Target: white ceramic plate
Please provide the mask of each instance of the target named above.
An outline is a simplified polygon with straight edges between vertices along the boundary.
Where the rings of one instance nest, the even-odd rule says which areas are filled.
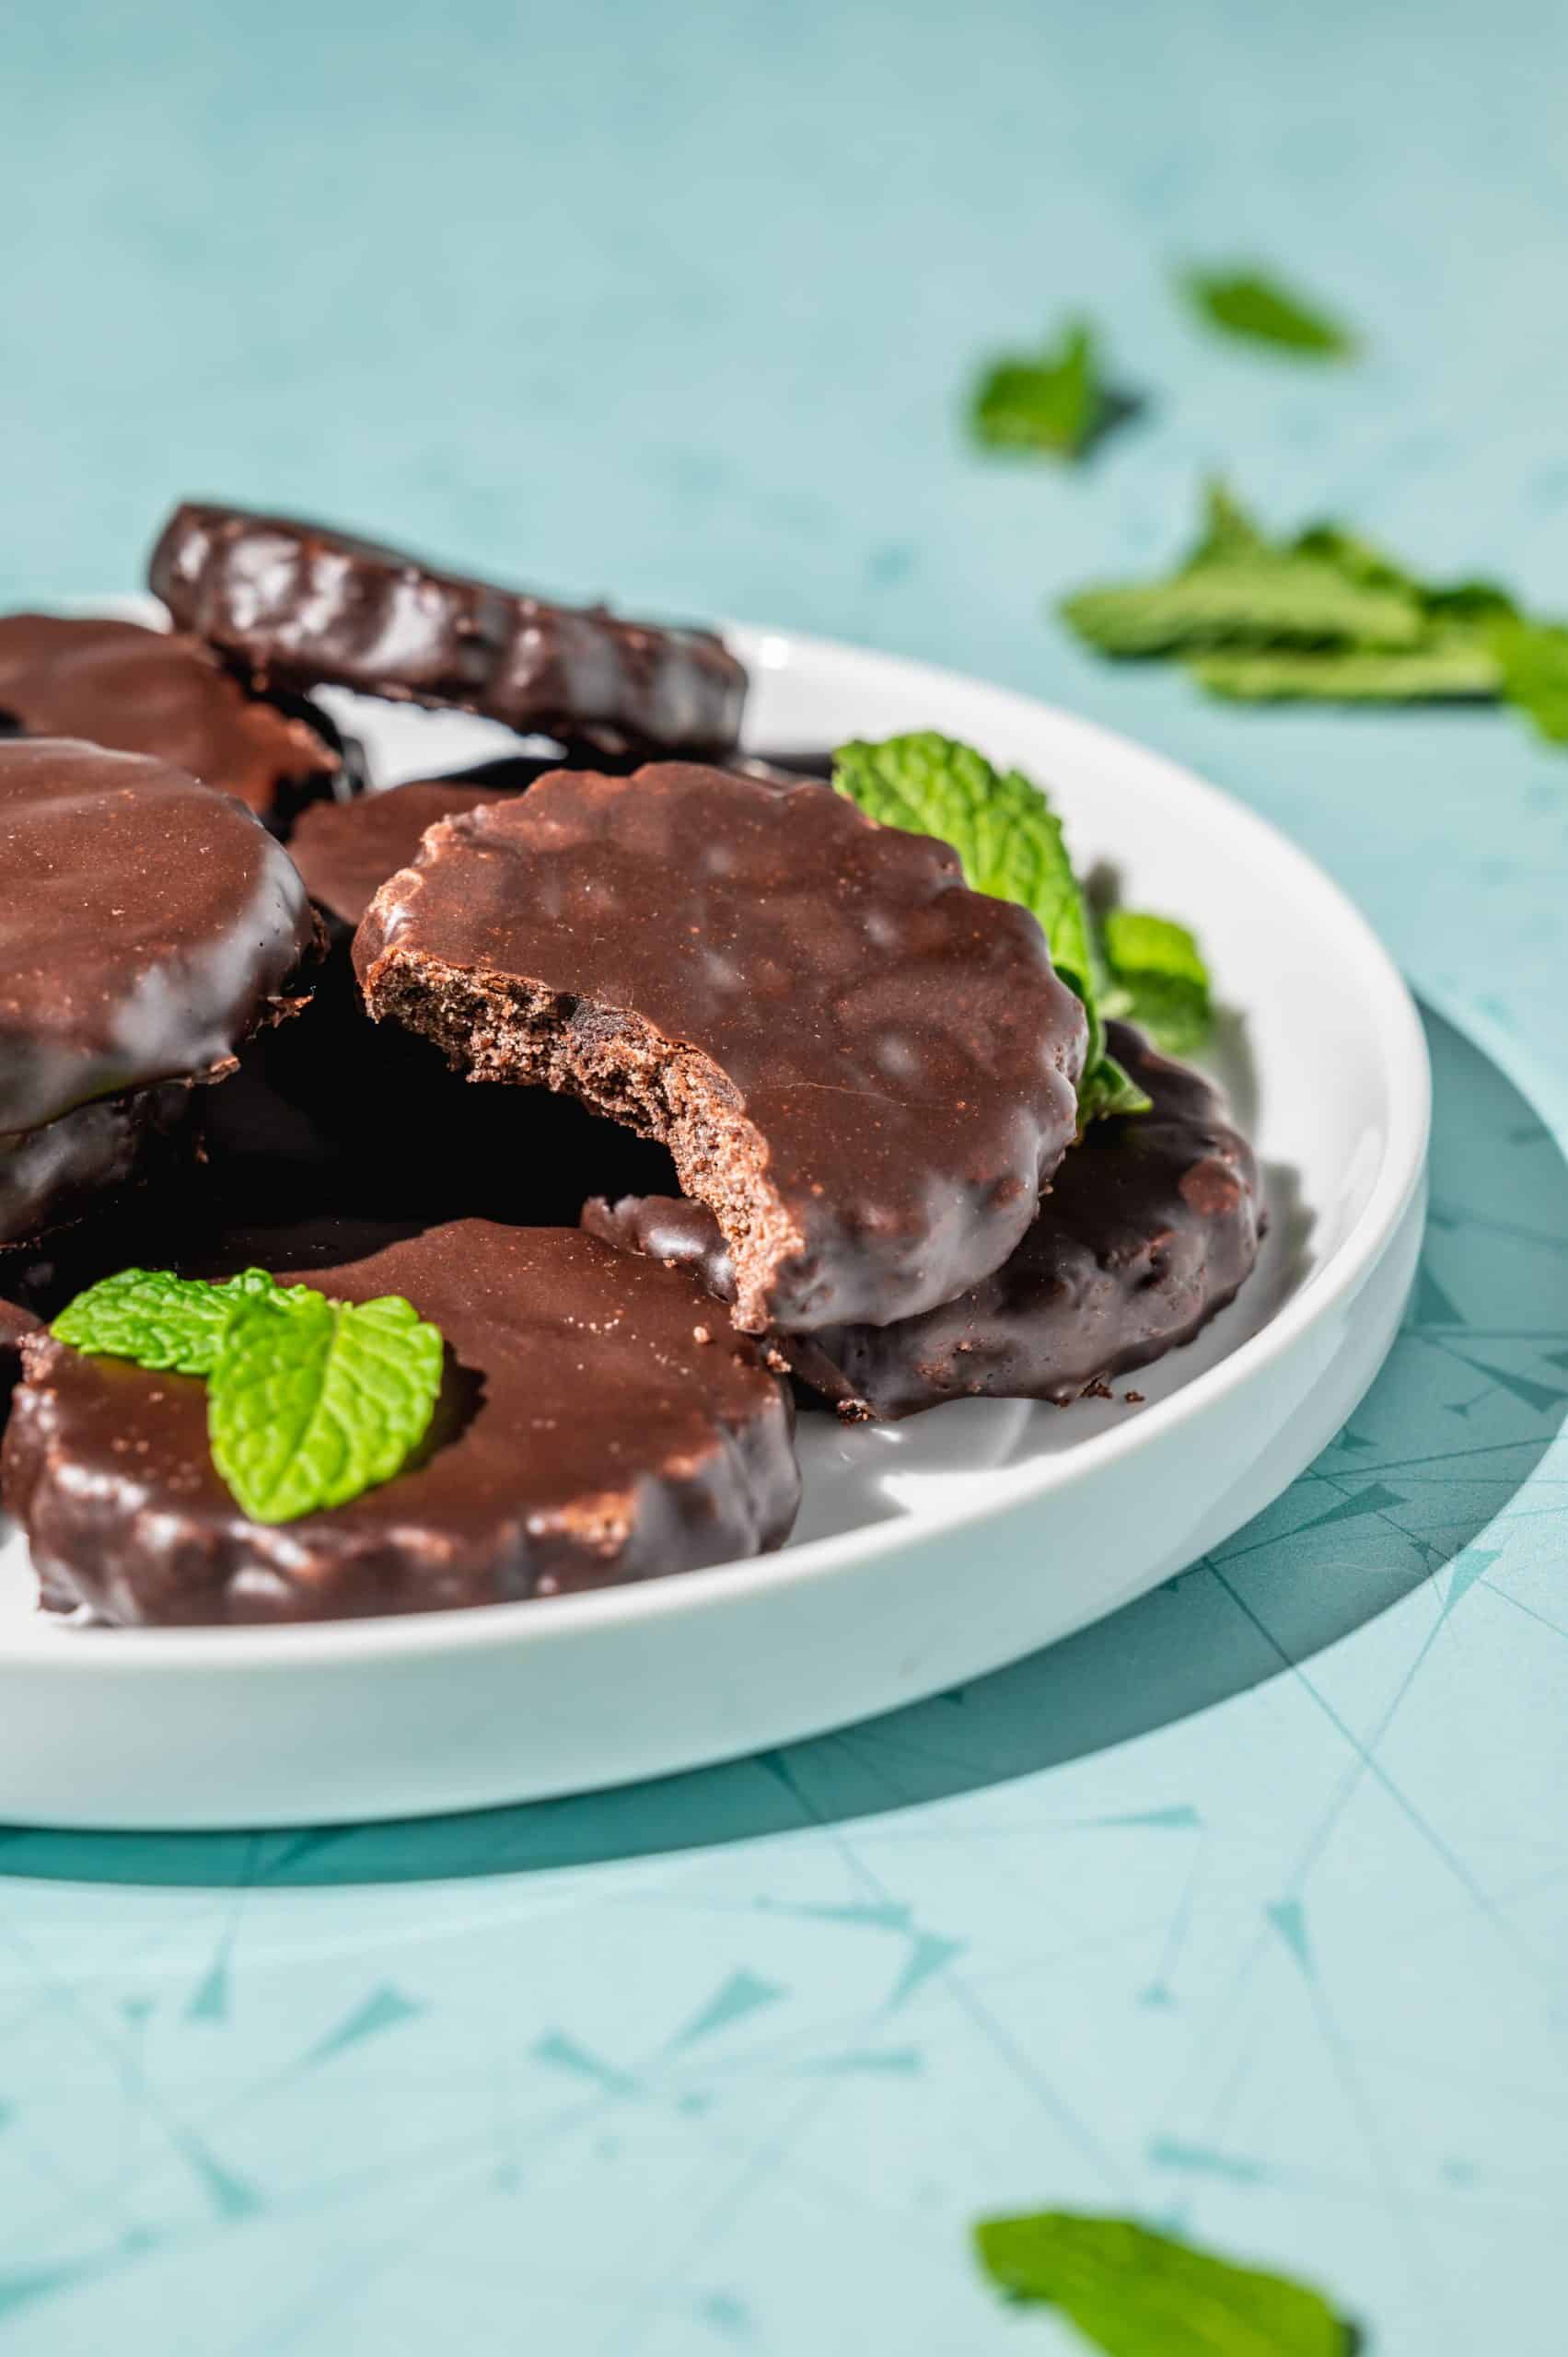
[[[967,1680],[1110,1612],[1217,1543],[1275,1497],[1329,1439],[1365,1392],[1391,1342],[1415,1263],[1423,1219],[1430,1079],[1422,1033],[1403,982],[1354,909],[1315,866],[1261,819],[1159,757],[1037,702],[931,668],[777,633],[731,633],[755,679],[748,737],[757,749],[824,747],[849,736],[935,726],[1049,783],[1080,864],[1109,863],[1132,902],[1178,912],[1202,934],[1225,1014],[1215,1060],[1270,1175],[1273,1226],[1259,1272],[1197,1344],[1132,1378],[1147,1404],[962,1402],[886,1430],[843,1431],[823,1415],[800,1420],[807,1498],[796,1538],[775,1557],[584,1596],[383,1621],[265,1631],[75,1631],[36,1617],[20,1537],[0,1546],[0,1818],[71,1828],[213,1828],[389,1817],[517,1801],[656,1775],[799,1738]],[[366,741],[382,784],[478,759],[509,739],[485,723],[330,698]]]

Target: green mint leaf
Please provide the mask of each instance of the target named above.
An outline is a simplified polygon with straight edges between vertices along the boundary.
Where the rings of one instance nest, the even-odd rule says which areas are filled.
[[[1276,2274],[1243,2267],[1129,2221],[1055,2212],[985,2222],[974,2230],[979,2263],[999,2288],[1019,2301],[1042,2303],[1060,2310],[1105,2357],[1348,2357],[1355,2342],[1353,2329],[1316,2290]]]
[[[1530,633],[1507,591],[1490,582],[1425,583],[1377,546],[1333,521],[1317,523],[1293,537],[1271,541],[1221,481],[1205,485],[1203,520],[1196,543],[1173,575],[1155,581],[1089,588],[1063,602],[1063,616],[1089,643],[1111,656],[1173,656],[1209,693],[1235,702],[1314,701],[1342,705],[1488,700],[1506,692],[1504,649],[1511,649],[1519,702],[1528,704],[1531,665],[1550,703],[1556,649],[1551,634]]]
[[[1488,625],[1517,617],[1516,605],[1508,593],[1493,583],[1473,579],[1442,586],[1423,582],[1377,546],[1330,521],[1307,528],[1290,543],[1293,553],[1315,557],[1328,563],[1361,586],[1391,590],[1415,598],[1430,623],[1446,625]]]
[[[1541,736],[1554,744],[1568,744],[1568,625],[1512,621],[1504,623],[1493,632],[1493,644],[1501,670],[1501,691],[1505,700],[1527,714]]]
[[[1112,393],[1102,380],[1094,332],[1086,321],[1071,323],[1058,341],[1037,354],[1003,356],[986,367],[971,396],[969,423],[975,440],[988,449],[1040,452],[1061,459],[1076,459],[1131,406],[1125,397]]]
[[[1179,1056],[1203,1046],[1213,1028],[1209,975],[1193,935],[1177,922],[1150,913],[1117,908],[1107,911],[1103,925],[1103,946],[1111,975],[1129,999],[1131,1016],[1166,1053]]]
[[[208,1406],[209,1439],[215,1464],[242,1509],[255,1521],[274,1524],[343,1504],[396,1474],[428,1431],[441,1384],[444,1349],[441,1334],[398,1295],[356,1305],[340,1305],[298,1287],[286,1304],[258,1297],[235,1315],[211,1377]]]
[[[171,1272],[131,1268],[104,1279],[77,1295],[52,1324],[55,1338],[84,1353],[128,1358],[145,1368],[203,1376],[210,1374],[233,1316],[243,1302],[280,1292],[271,1275],[250,1269],[221,1283],[179,1277]]]
[[[1266,538],[1249,512],[1245,510],[1223,479],[1213,476],[1203,486],[1203,530],[1181,569],[1189,572],[1210,563],[1232,561],[1271,552]]]
[[[1434,621],[1487,626],[1521,619],[1515,599],[1498,585],[1482,580],[1469,580],[1440,587],[1426,586],[1422,591],[1424,606]]]
[[[1314,652],[1286,649],[1208,654],[1188,663],[1192,675],[1210,694],[1234,701],[1256,702],[1309,701],[1345,704],[1487,700],[1498,695],[1502,679],[1502,664],[1483,633],[1445,633],[1407,650],[1332,649]]]
[[[1353,354],[1356,340],[1342,324],[1276,279],[1252,269],[1214,270],[1191,269],[1181,273],[1179,283],[1191,308],[1204,321],[1230,336],[1286,350],[1298,356],[1324,360],[1343,359]]]
[[[1334,567],[1348,580],[1365,587],[1388,589],[1421,600],[1424,595],[1421,583],[1377,546],[1330,520],[1306,528],[1288,545],[1294,553],[1316,558]]]
[[[1152,1109],[1152,1099],[1132,1079],[1116,1058],[1104,1051],[1086,1073],[1078,1093],[1078,1128],[1080,1134],[1093,1120],[1144,1114]]]
[[[1208,555],[1165,581],[1092,587],[1064,600],[1060,612],[1076,633],[1102,654],[1134,658],[1235,646],[1359,644],[1390,648],[1417,644],[1424,627],[1419,601],[1402,591],[1358,583],[1323,558],[1266,549],[1258,554]]]

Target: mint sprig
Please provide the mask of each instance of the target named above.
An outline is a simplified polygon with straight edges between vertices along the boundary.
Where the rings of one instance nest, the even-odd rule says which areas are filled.
[[[1430,583],[1343,525],[1328,522],[1272,540],[1222,483],[1209,483],[1199,537],[1173,573],[1152,581],[1094,586],[1065,598],[1060,610],[1069,625],[1097,651],[1118,659],[1175,656],[1209,693],[1236,702],[1314,702],[1352,705],[1504,701],[1525,712],[1549,741],[1568,743],[1568,627],[1526,618],[1505,588],[1486,580]]]
[[[986,366],[970,398],[970,434],[981,447],[993,451],[1023,451],[1071,461],[1081,458],[1113,425],[1131,413],[1137,404],[1126,394],[1114,390],[1105,380],[1098,341],[1089,322],[1076,319],[1037,353],[1007,354]]]
[[[1189,269],[1179,273],[1178,284],[1191,308],[1202,321],[1232,338],[1268,345],[1296,357],[1318,361],[1344,360],[1355,352],[1355,339],[1344,325],[1296,290],[1257,268]]]
[[[342,1504],[394,1477],[423,1441],[433,1418],[444,1371],[444,1338],[400,1295],[359,1304],[338,1304],[307,1285],[282,1286],[266,1271],[252,1269],[220,1284],[133,1268],[100,1282],[75,1299],[52,1324],[54,1338],[85,1353],[127,1357],[141,1366],[207,1378],[209,1442],[215,1467],[246,1515],[270,1525]]]
[[[1152,581],[1092,586],[1064,599],[1060,611],[1078,634],[1102,653],[1121,659],[1197,654],[1215,649],[1406,649],[1420,646],[1430,624],[1421,586],[1373,548],[1331,526],[1316,527],[1292,539],[1272,543],[1223,482],[1206,484],[1202,528],[1193,547],[1171,575]]]
[[[1149,1099],[1105,1048],[1107,975],[1081,884],[1073,868],[1061,822],[1045,795],[1020,770],[999,771],[975,749],[930,730],[875,741],[854,740],[839,748],[834,755],[833,784],[873,820],[938,837],[954,848],[970,888],[1016,901],[1033,912],[1045,934],[1054,968],[1084,1004],[1090,1029],[1086,1065],[1078,1094],[1079,1122],[1148,1110]]]
[[[1051,2212],[987,2221],[974,2230],[979,2264],[998,2288],[1016,2301],[1049,2305],[1066,2316],[1104,2357],[1349,2357],[1357,2341],[1353,2329],[1317,2290],[1275,2273],[1242,2267],[1184,2241],[1122,2219]]]
[[[1102,929],[1103,949],[1120,1009],[1166,1053],[1179,1056],[1199,1049],[1210,1035],[1214,1022],[1208,971],[1191,931],[1175,921],[1145,911],[1112,908],[1105,914]]]

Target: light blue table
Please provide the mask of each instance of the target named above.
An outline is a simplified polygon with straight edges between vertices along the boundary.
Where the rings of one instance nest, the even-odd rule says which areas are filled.
[[[1545,607],[1568,608],[1563,15],[1547,0],[1260,8],[1245,0],[626,5],[209,6],[55,0],[7,26],[4,75],[0,592],[9,603],[130,586],[163,504],[187,489],[316,508],[564,589],[775,621],[950,661],[1086,710],[1190,761],[1280,820],[1357,894],[1430,1004],[1438,1099],[1433,1233],[1407,1335],[1353,1424],[1263,1522],[1133,1610],[1039,1659],[912,1712],[774,1757],[610,1797],[418,1828],[191,1840],[0,1835],[0,2341],[9,2357],[407,2357],[442,2347],[582,2357],[960,2357],[1069,2347],[1051,2321],[1005,2314],[970,2275],[964,2238],[977,2213],[1050,2202],[1132,2210],[1327,2282],[1386,2357],[1562,2357],[1562,2223],[1568,2180],[1568,1048],[1563,1010],[1568,766],[1502,716],[1244,716],[1202,702],[1179,677],[1102,670],[1042,617],[1066,586],[1161,558],[1185,532],[1201,469],[1220,463],[1280,520],[1332,509],[1434,567],[1495,571]],[[1071,305],[1093,308],[1153,410],[1077,476],[977,461],[955,434],[955,395],[981,348],[1030,333]],[[1315,373],[1202,342],[1168,298],[1170,258],[1251,252],[1298,270],[1370,332],[1365,366]]]

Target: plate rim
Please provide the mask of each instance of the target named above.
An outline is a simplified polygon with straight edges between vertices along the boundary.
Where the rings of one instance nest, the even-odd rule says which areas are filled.
[[[784,673],[798,665],[851,672],[868,664],[895,675],[912,698],[975,691],[1015,711],[1021,726],[1047,726],[1103,762],[1135,767],[1215,818],[1299,878],[1353,944],[1370,984],[1362,1006],[1387,1082],[1388,1130],[1378,1170],[1359,1214],[1331,1252],[1255,1334],[1128,1423],[1088,1435],[1074,1448],[1015,1468],[995,1468],[985,1499],[871,1524],[759,1556],[587,1592],[436,1611],[316,1622],[101,1629],[78,1646],[67,1631],[35,1620],[0,1636],[0,1662],[64,1678],[223,1664],[231,1673],[355,1665],[381,1655],[448,1655],[482,1646],[573,1639],[590,1627],[741,1605],[762,1590],[809,1585],[947,1535],[979,1535],[999,1517],[1141,1449],[1253,1379],[1362,1289],[1396,1234],[1424,1177],[1431,1124],[1431,1069],[1425,1039],[1411,992],[1388,949],[1349,893],[1288,835],[1242,800],[1163,752],[1062,706],[969,673],[858,644],[768,625],[725,622],[722,635],[754,673]],[[75,610],[154,615],[153,599],[125,596],[70,601]]]

